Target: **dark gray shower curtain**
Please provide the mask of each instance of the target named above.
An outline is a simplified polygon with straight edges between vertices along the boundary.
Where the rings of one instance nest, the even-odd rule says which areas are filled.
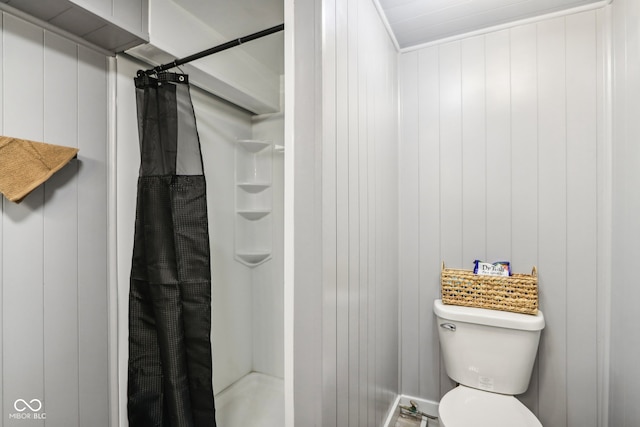
[[[212,361],[210,337],[211,321],[211,278],[205,179],[194,113],[191,101],[187,75],[172,73],[160,73],[156,76],[140,75],[135,79],[141,159],[139,174],[133,257],[130,281],[129,316],[128,414],[130,427],[216,427],[215,409],[212,385]]]

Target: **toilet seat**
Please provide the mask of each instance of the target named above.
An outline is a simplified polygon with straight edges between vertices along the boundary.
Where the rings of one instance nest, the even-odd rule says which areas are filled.
[[[440,402],[439,409],[440,427],[543,427],[540,422],[531,411],[513,396],[503,395],[475,389],[460,385],[446,394]]]

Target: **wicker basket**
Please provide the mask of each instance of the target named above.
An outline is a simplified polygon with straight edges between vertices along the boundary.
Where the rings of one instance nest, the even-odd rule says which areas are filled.
[[[538,299],[537,270],[534,265],[531,275],[525,274],[514,274],[510,276],[494,276],[478,275],[468,270],[446,268],[443,261],[441,273],[441,284],[442,300],[444,304],[474,307],[513,312],[536,315],[538,311]]]

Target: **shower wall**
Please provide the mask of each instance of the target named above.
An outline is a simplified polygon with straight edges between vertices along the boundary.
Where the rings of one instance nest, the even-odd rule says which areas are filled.
[[[279,320],[282,315],[282,262],[281,255],[275,254],[282,231],[275,226],[279,221],[273,220],[273,244],[274,254],[270,260],[252,269],[235,260],[236,182],[235,160],[237,139],[251,139],[263,132],[272,133],[274,126],[264,115],[252,120],[251,114],[192,86],[191,91],[201,145],[206,177],[212,265],[212,339],[214,366],[214,392],[219,393],[250,372],[258,371],[282,378],[282,344],[282,324]],[[121,426],[126,426],[126,399],[128,288],[135,210],[136,184],[139,162],[139,154],[133,78],[137,70],[149,67],[126,56],[119,56],[117,82],[118,104],[117,112],[118,234],[119,354]],[[276,196],[282,193],[281,177],[278,184],[278,156],[275,155],[273,169],[274,217],[278,211]]]
[[[272,141],[274,146],[272,158],[271,213],[271,259],[253,269],[252,273],[253,317],[253,370],[280,378],[284,378],[284,216],[284,134],[284,117],[281,113],[257,115],[252,118],[252,134],[254,139]]]

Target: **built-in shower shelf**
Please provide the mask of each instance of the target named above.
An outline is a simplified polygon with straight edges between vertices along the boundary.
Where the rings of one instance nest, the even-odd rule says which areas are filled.
[[[267,182],[262,183],[256,182],[255,183],[251,182],[244,182],[236,184],[245,191],[249,193],[257,193],[261,192],[270,187],[270,183],[265,183]]]
[[[251,267],[256,266],[268,260],[271,256],[270,252],[236,252],[236,258],[241,262],[246,265]]]
[[[245,139],[237,140],[238,144],[246,151],[252,153],[256,153],[266,148],[271,145],[272,141],[262,140]]]
[[[235,150],[235,180],[236,184],[235,219],[235,260],[251,268],[260,265],[271,258],[272,242],[272,193],[270,189],[272,184],[273,141],[265,139],[237,139]]]
[[[236,212],[246,219],[251,221],[255,221],[260,219],[271,213],[271,210],[240,210]]]

